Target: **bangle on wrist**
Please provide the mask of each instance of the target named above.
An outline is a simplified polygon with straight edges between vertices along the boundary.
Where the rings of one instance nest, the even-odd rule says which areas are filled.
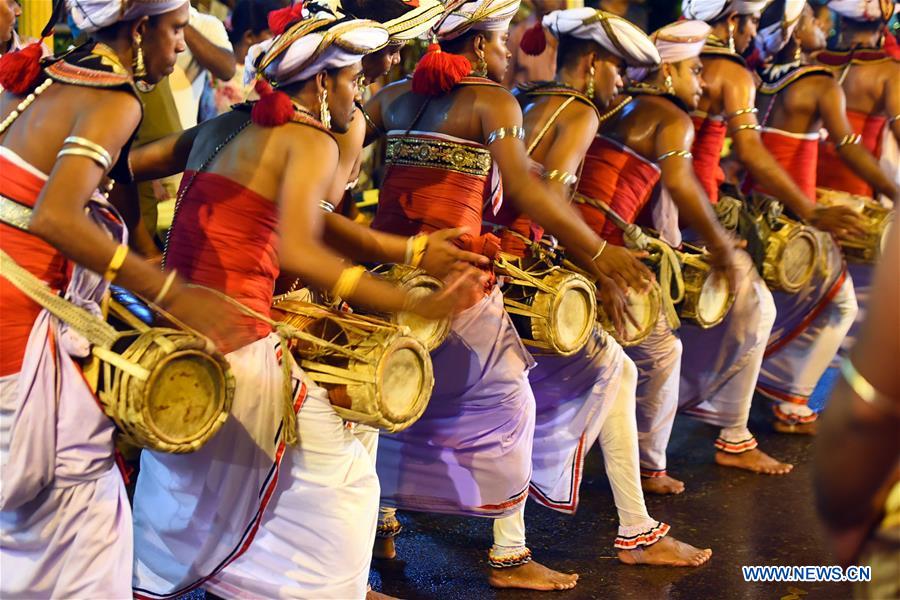
[[[591,259],[591,263],[597,260],[602,254],[606,247],[608,243],[606,239],[602,240],[598,250],[597,251]]]
[[[407,239],[406,250],[404,258],[404,263],[417,268],[421,263],[429,242],[429,237],[424,234],[418,234]]]
[[[358,286],[361,279],[366,271],[365,267],[361,266],[347,267],[342,271],[337,281],[331,291],[332,295],[336,298],[346,299],[352,296]]]
[[[102,279],[108,282],[112,282],[116,277],[127,256],[129,249],[127,245],[123,244],[119,244],[108,264]]]
[[[159,291],[153,300],[152,303],[160,306],[171,289],[177,274],[177,270],[172,270],[165,279]]]

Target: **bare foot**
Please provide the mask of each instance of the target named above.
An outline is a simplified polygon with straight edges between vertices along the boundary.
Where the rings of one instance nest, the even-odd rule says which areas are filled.
[[[737,468],[759,473],[774,475],[783,475],[789,473],[793,468],[792,464],[780,462],[757,448],[749,451],[737,454],[727,453],[720,451],[716,451],[715,458],[716,463],[722,466]]]
[[[683,493],[685,489],[685,484],[681,481],[673,478],[667,475],[659,477],[642,478],[641,483],[644,492],[661,495],[670,495]]]
[[[548,568],[532,560],[524,565],[500,569],[491,568],[488,583],[494,588],[511,588],[528,589],[541,591],[566,590],[574,588],[578,579],[578,575],[562,573]]]
[[[625,564],[632,565],[644,564],[651,565],[697,567],[707,562],[712,555],[712,549],[699,549],[678,540],[671,536],[667,536],[649,546],[644,546],[629,550],[619,550],[617,554],[620,561]]]
[[[376,591],[369,589],[366,595],[366,600],[399,600],[395,597],[386,595]]]
[[[817,421],[813,421],[808,423],[797,423],[793,424],[784,422],[776,419],[773,423],[773,427],[776,432],[799,435],[817,435]]]
[[[373,558],[379,559],[390,560],[396,558],[396,551],[393,537],[381,538],[376,537],[373,548]]]

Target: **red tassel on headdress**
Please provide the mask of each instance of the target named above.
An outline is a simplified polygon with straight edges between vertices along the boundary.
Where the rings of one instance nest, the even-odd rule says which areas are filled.
[[[527,29],[522,36],[520,43],[520,47],[527,55],[536,56],[542,54],[545,50],[547,46],[547,42],[544,29],[539,19],[535,25]]]
[[[290,121],[295,111],[294,106],[290,98],[286,93],[274,90],[268,82],[261,78],[256,81],[254,88],[260,98],[254,105],[251,111],[251,119],[253,123],[266,127],[273,127],[285,124]]]
[[[20,96],[29,93],[37,85],[41,74],[40,61],[43,54],[42,42],[35,42],[20,50],[8,53],[0,57],[0,85],[6,90]]]
[[[272,11],[268,15],[268,20],[269,29],[273,35],[280,35],[289,27],[302,19],[303,2],[299,1],[291,6]]]
[[[446,94],[461,80],[471,72],[472,68],[470,61],[464,56],[451,53],[443,52],[438,43],[432,43],[425,54],[418,63],[412,76],[412,91],[418,94],[430,96],[438,96]]]

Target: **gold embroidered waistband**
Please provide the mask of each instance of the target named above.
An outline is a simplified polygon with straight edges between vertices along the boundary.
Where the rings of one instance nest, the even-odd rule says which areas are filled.
[[[389,138],[387,142],[386,155],[386,162],[390,164],[425,167],[457,171],[462,173],[479,176],[487,176],[490,172],[492,161],[490,153],[487,149],[473,147],[445,140],[404,137],[402,138]]]
[[[29,230],[29,224],[32,213],[32,208],[4,196],[0,195],[0,221],[8,225],[26,232]]]

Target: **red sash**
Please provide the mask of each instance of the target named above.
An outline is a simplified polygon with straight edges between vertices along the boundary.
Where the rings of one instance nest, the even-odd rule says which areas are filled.
[[[872,187],[855,173],[840,157],[832,140],[823,140],[819,145],[819,156],[817,178],[817,184],[821,187],[845,191],[854,194],[863,196],[874,197],[874,191]],[[888,118],[881,115],[870,115],[848,110],[847,115],[854,132],[862,136],[862,143],[876,158],[880,158],[881,154],[882,135]]]
[[[278,211],[276,203],[223,176],[205,172],[186,171],[181,185],[194,181],[181,202],[170,235],[165,266],[175,269],[190,282],[219,290],[257,312],[269,316],[275,281],[279,274],[278,243]],[[240,342],[235,347],[221,349],[226,353],[266,336],[270,331],[270,326],[256,319],[243,316],[237,325]]]
[[[578,193],[589,198],[601,200],[607,204],[629,223],[633,223],[647,203],[656,184],[661,176],[657,166],[623,146],[603,136],[597,136],[591,145],[586,156],[582,176],[578,186]],[[624,245],[623,233],[613,222],[608,222],[604,213],[595,207],[580,203],[577,206],[585,220],[597,234],[612,243]]]
[[[41,307],[28,298],[4,278],[0,279],[0,377],[16,373],[20,370],[28,338]],[[59,251],[34,235],[5,223],[0,223],[0,247],[20,265],[56,290],[64,290],[71,274],[71,265]],[[0,154],[0,189],[3,196],[26,207],[33,207],[45,183],[43,179]]]
[[[724,173],[720,166],[721,155],[727,133],[727,124],[722,120],[715,119],[693,114],[692,119],[695,129],[695,139],[692,147],[693,163],[695,173],[710,200],[713,204],[717,204],[719,187],[725,179]]]
[[[762,131],[761,137],[765,147],[786,172],[790,174],[794,181],[811,201],[816,202],[816,166],[819,147],[817,138],[795,136],[779,130],[766,128]],[[766,193],[770,193],[762,182],[756,182],[748,175],[744,185],[745,190],[754,190]]]

